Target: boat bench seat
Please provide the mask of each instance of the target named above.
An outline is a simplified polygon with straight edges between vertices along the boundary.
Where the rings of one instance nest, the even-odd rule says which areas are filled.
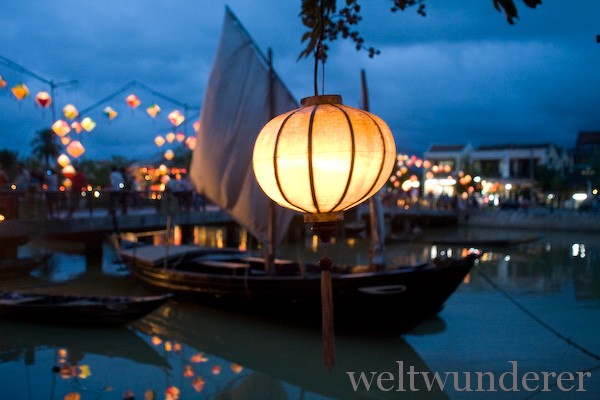
[[[216,273],[226,273],[234,275],[244,275],[249,267],[249,265],[244,263],[223,261],[213,260],[207,260],[202,262],[202,266],[209,270]]]

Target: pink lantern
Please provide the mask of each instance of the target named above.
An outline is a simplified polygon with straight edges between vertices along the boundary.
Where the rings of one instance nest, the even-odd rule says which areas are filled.
[[[71,127],[78,135],[83,129],[83,128],[80,122],[76,121],[75,121],[71,123]]]
[[[177,134],[175,136],[177,141],[181,143],[182,142],[185,140],[185,134],[182,132],[177,132]]]
[[[83,145],[77,140],[74,140],[70,142],[66,148],[67,153],[73,157],[73,158],[77,158],[81,156],[85,151],[85,149]]]
[[[63,120],[57,120],[52,126],[52,130],[60,137],[62,137],[69,133],[71,129],[68,123]]]
[[[193,128],[196,133],[198,133],[200,126],[200,121],[198,120],[193,123]]]
[[[42,91],[37,93],[34,99],[37,105],[38,104],[41,108],[46,108],[50,105],[52,101],[49,93],[44,91]]]
[[[130,94],[130,95],[126,97],[126,103],[133,109],[137,108],[141,103],[141,102],[138,97],[134,94]]]
[[[185,118],[182,113],[178,110],[173,110],[168,116],[169,121],[175,126],[179,126],[180,124],[184,122]]]
[[[1,89],[7,86],[7,82],[3,79],[1,75],[0,76],[0,89]]]

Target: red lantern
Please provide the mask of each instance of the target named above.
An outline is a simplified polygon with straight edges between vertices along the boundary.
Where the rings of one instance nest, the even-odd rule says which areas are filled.
[[[126,97],[126,103],[133,109],[137,108],[141,103],[141,102],[138,97],[134,94],[130,94],[130,95]]]
[[[41,108],[46,108],[50,105],[52,101],[49,93],[44,91],[42,91],[37,93],[34,99],[37,105],[38,104]]]

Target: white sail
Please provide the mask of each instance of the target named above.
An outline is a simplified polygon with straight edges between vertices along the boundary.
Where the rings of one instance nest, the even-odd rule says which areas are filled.
[[[220,41],[202,106],[197,144],[193,154],[190,170],[190,175],[198,191],[226,211],[255,237],[262,242],[268,242],[268,210],[270,201],[258,186],[252,167],[252,153],[255,140],[262,127],[273,117],[298,107],[297,102],[277,76],[271,77],[271,69],[251,38],[237,19],[227,7]],[[276,205],[275,243],[279,242],[283,237],[294,214]]]

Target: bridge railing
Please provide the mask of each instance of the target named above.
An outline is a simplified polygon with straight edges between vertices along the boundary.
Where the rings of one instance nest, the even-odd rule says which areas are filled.
[[[168,191],[113,191],[107,190],[67,191],[51,192],[32,189],[24,191],[0,189],[0,220],[5,219],[39,220],[71,218],[75,216],[83,217],[87,214],[92,215],[107,213],[126,214],[139,210],[174,213],[192,211],[201,211],[206,208],[207,202],[203,197],[195,192],[189,191],[172,192]]]

